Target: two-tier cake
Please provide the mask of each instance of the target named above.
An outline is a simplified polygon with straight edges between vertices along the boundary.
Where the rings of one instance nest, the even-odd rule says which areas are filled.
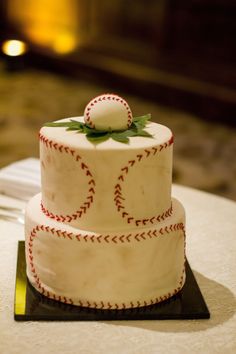
[[[121,309],[145,306],[157,303],[169,298],[181,290],[185,281],[185,215],[183,207],[179,201],[171,197],[173,134],[166,126],[150,122],[143,117],[133,119],[131,111],[126,101],[115,95],[107,94],[96,97],[86,107],[84,116],[61,120],[54,125],[42,127],[39,134],[42,187],[42,192],[31,199],[26,210],[26,254],[28,279],[37,291],[54,300],[85,307],[108,309]]]

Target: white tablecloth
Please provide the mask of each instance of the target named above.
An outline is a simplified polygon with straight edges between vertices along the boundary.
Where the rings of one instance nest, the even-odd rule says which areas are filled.
[[[210,194],[179,186],[173,186],[173,194],[184,204],[187,215],[187,256],[212,316],[210,320],[144,321],[96,322],[15,322],[13,315],[14,295],[17,249],[17,241],[24,239],[24,227],[10,222],[0,221],[0,354],[17,353],[41,353],[45,354],[54,353],[81,353],[85,354],[96,353],[133,353],[138,354],[175,353],[236,353],[236,274],[236,203]],[[23,202],[0,196],[0,204],[19,206],[24,206]]]

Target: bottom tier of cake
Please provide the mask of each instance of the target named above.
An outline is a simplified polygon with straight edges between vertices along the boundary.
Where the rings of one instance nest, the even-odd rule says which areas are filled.
[[[150,305],[166,300],[181,290],[185,281],[185,214],[181,203],[175,199],[172,200],[173,210],[172,216],[160,223],[126,232],[99,233],[80,230],[48,218],[42,212],[40,207],[41,195],[37,194],[28,204],[26,212],[26,251],[27,273],[28,279],[35,289],[44,295],[55,300],[79,306],[104,309],[123,309]]]

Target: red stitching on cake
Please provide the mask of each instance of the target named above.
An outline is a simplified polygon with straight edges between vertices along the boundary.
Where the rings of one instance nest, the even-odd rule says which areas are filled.
[[[140,234],[140,237],[144,240],[146,240],[145,235],[144,237],[145,233],[146,232],[144,232]]]
[[[124,179],[123,175],[120,175],[118,178],[119,180],[124,181]]]
[[[38,291],[49,298],[60,301],[65,303],[74,304],[72,299],[64,296],[62,297],[50,292],[43,287],[38,275],[37,275],[35,267],[33,263],[32,255],[30,258],[31,261],[29,263],[31,272],[34,273],[33,276],[37,285],[38,289]],[[28,250],[31,255],[33,251],[33,243]],[[52,229],[48,227],[44,227],[46,228],[42,231],[50,232],[48,230],[52,231],[50,230]],[[31,233],[30,235],[34,235],[33,240],[36,236],[36,233],[32,232]],[[41,226],[35,228],[40,232],[42,224]],[[72,234],[67,233],[67,236],[69,236]]]
[[[125,235],[121,235],[119,238],[119,240],[123,243],[124,243],[124,239]]]
[[[131,167],[135,164],[135,160],[131,160],[127,162],[131,165]]]
[[[68,232],[64,230],[52,228],[48,226],[44,227],[38,225],[30,234],[28,245],[29,245],[29,253],[32,254],[32,249],[33,243],[32,243],[38,232],[43,231],[48,233],[52,233],[52,235],[59,238],[62,237],[65,239],[73,240],[73,238],[77,239],[78,241],[93,242],[93,244],[96,239],[99,243],[105,240],[106,244],[111,242],[116,244],[118,243],[131,242],[131,236],[134,240],[138,241],[146,240],[147,235],[150,239],[153,236],[157,237],[159,235],[163,236],[170,233],[181,229],[184,233],[184,226],[182,222],[177,224],[171,224],[165,228],[155,229],[151,229],[147,231],[143,231],[142,233],[137,233],[133,235],[130,233],[126,235],[125,234],[119,235],[105,235],[101,234],[98,236],[95,234],[88,235],[88,234],[83,235],[81,234],[73,234],[72,232]],[[30,258],[31,262],[33,260]]]
[[[139,154],[137,155],[136,155],[138,159],[139,162],[141,159],[142,159],[143,155]]]
[[[130,223],[131,223],[132,219],[133,220],[135,219],[132,217],[128,217],[127,222]]]
[[[182,288],[183,283],[179,283],[180,286],[174,289],[172,293],[169,292],[167,295],[160,296],[154,299],[152,299],[141,301],[130,301],[130,303],[126,305],[125,303],[121,303],[121,304],[116,303],[112,304],[110,301],[106,302],[100,301],[102,302],[97,303],[97,302],[90,303],[89,301],[84,301],[83,303],[80,299],[76,302],[82,307],[85,307],[99,309],[115,309],[120,310],[118,309],[134,308],[145,307],[150,305],[154,305],[163,301],[167,300],[178,293]],[[66,303],[74,304],[73,300],[71,298],[67,298],[63,296],[58,296],[45,290],[38,281],[37,283],[38,287],[38,291],[42,293],[43,295],[47,294],[47,297],[52,298],[52,299]]]
[[[114,201],[118,212],[121,212],[121,217],[127,221],[127,223],[134,223],[137,227],[144,226],[150,223],[152,224],[156,221],[159,222],[162,220],[164,221],[167,217],[171,216],[173,211],[172,205],[165,211],[159,215],[150,217],[151,218],[136,219],[129,214],[124,205],[125,198],[122,193],[122,184],[125,180],[126,177],[130,170],[134,165],[136,163],[140,162],[144,158],[148,158],[155,155],[159,150],[159,152],[163,149],[173,144],[173,135],[164,145],[160,145],[156,147],[153,147],[149,149],[144,149],[144,153],[137,154],[135,158],[128,161],[127,165],[121,168],[119,177],[118,178],[118,182],[115,186],[114,191]]]
[[[87,165],[82,161],[81,162],[80,166],[83,171],[84,171],[85,175],[89,178],[88,185],[89,190],[88,191],[89,194],[87,195],[86,200],[80,207],[80,208],[71,215],[57,215],[45,208],[41,200],[41,209],[46,216],[59,222],[66,222],[70,223],[73,220],[77,220],[75,219],[81,218],[82,215],[85,214],[90,207],[94,200],[93,196],[95,195],[95,182],[93,178],[93,176]],[[58,143],[54,143],[52,140],[48,140],[43,134],[39,133],[39,138],[48,148],[48,145],[58,151],[62,153],[65,153],[70,154],[74,157],[76,161],[82,160],[81,156],[77,154],[75,156],[75,150],[70,149],[68,146],[60,145]]]
[[[30,237],[34,240],[28,244],[29,247],[28,252],[28,256],[30,260],[28,263],[36,284],[37,285],[37,289],[41,294],[45,295],[49,298],[68,304],[74,304],[74,301],[70,298],[63,295],[57,295],[54,293],[47,290],[43,287],[34,265],[32,253],[33,253],[33,242],[37,235],[37,233],[43,231],[49,233],[53,230],[52,237],[58,237],[65,236],[65,240],[67,239],[71,240],[75,237],[78,241],[93,242],[96,235],[87,235],[81,238],[82,235],[75,235],[64,230],[56,230],[48,226],[38,225],[30,232]],[[90,307],[103,309],[120,309],[133,308],[153,305],[162,301],[166,300],[175,295],[181,290],[184,282],[185,267],[184,266],[178,284],[173,291],[158,297],[141,301],[131,301],[128,303],[112,303],[111,301],[105,302],[106,301],[94,302],[77,300],[76,303],[83,307]],[[104,241],[109,243],[110,241],[116,243],[125,241],[130,242],[131,234],[118,236],[119,235],[99,235],[96,239],[100,238],[99,242]],[[184,225],[183,223],[173,224],[166,226],[165,230],[161,229],[163,235],[168,233],[174,229],[183,231],[184,243],[184,260],[186,260],[186,237]],[[145,235],[151,236],[159,230],[149,230],[149,231],[136,234],[132,239],[139,242],[146,240]]]
[[[130,241],[131,243],[130,238],[132,235],[133,234],[128,234],[130,235],[126,236],[126,239],[129,243]]]
[[[101,95],[92,99],[87,105],[85,109],[85,120],[86,122],[91,128],[96,129],[96,125],[95,124],[92,120],[91,115],[91,111],[92,107],[94,107],[96,103],[108,100],[109,101],[111,100],[119,102],[124,106],[127,112],[127,118],[128,116],[127,124],[127,128],[129,128],[132,123],[132,113],[129,107],[127,102],[125,100],[114,94],[105,94]]]
[[[154,156],[157,152],[159,150],[155,147],[152,147],[152,150],[154,150],[153,154]]]
[[[127,166],[121,169],[121,170],[126,172],[127,175],[128,171],[128,167]]]

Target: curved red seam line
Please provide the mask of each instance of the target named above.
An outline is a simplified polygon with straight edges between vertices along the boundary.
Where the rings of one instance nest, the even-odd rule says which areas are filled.
[[[48,291],[43,287],[39,277],[36,272],[33,261],[33,242],[37,234],[37,231],[44,231],[51,232],[59,237],[64,234],[66,238],[72,239],[73,234],[65,231],[59,230],[55,230],[55,228],[51,228],[48,226],[38,225],[31,231],[28,244],[29,246],[29,262],[32,273],[34,278],[37,285],[37,290],[44,295],[51,299],[59,301],[64,303],[73,305],[74,303],[72,299],[61,295],[57,295],[53,293]],[[78,302],[80,306],[84,307],[104,309],[121,309],[136,308],[145,306],[154,305],[158,303],[166,300],[175,295],[182,289],[185,270],[185,263],[180,280],[177,287],[172,292],[147,301],[139,302],[141,301],[131,301],[129,306],[124,303],[118,304],[119,303],[112,304],[109,302],[105,302],[101,301],[99,304],[95,302],[91,303],[89,301],[83,302],[79,299]],[[171,225],[177,227],[175,228],[173,227],[174,230],[179,229],[183,230],[184,240],[184,258],[186,261],[186,249],[185,251],[186,244],[185,229],[183,223]]]
[[[165,227],[158,229],[153,229],[132,235],[130,233],[126,235],[125,234],[119,235],[101,234],[95,235],[97,234],[87,235],[89,234],[82,235],[84,234],[78,234],[68,233],[67,231],[59,229],[52,227],[41,225],[36,226],[32,233],[36,233],[38,231],[50,232],[57,237],[62,237],[66,239],[72,240],[74,237],[78,241],[90,242],[94,243],[96,241],[99,243],[103,242],[116,244],[121,243],[134,241],[138,241],[138,242],[146,240],[150,238],[156,238],[175,231],[180,230],[184,230],[184,225],[181,221],[181,223],[171,224]]]
[[[126,211],[122,201],[126,199],[123,197],[121,183],[125,181],[125,178],[129,171],[129,168],[133,167],[136,163],[140,162],[143,158],[147,158],[150,156],[152,156],[173,144],[174,140],[173,134],[170,139],[165,143],[149,149],[143,149],[143,153],[137,154],[135,158],[128,161],[127,165],[122,168],[119,176],[117,184],[115,185],[114,200],[115,204],[117,208],[117,211],[121,213],[122,217],[126,219],[127,223],[135,223],[136,226],[141,226],[141,227],[145,226],[149,223],[153,224],[156,221],[160,222],[162,220],[164,221],[167,217],[171,216],[173,211],[172,202],[170,207],[165,211],[159,215],[144,219],[136,219],[133,217]]]
[[[128,305],[124,303],[111,303],[110,301],[106,302],[102,301],[98,302],[93,301],[93,302],[77,300],[77,303],[82,307],[98,309],[112,309],[121,310],[144,307],[154,305],[167,300],[172,297],[178,294],[181,290],[183,286],[183,277],[185,270],[184,269],[180,280],[177,287],[171,292],[165,295],[160,296],[152,299],[140,301],[130,301]],[[51,299],[62,302],[68,304],[79,306],[74,303],[72,299],[64,296],[60,296],[53,293],[45,290],[45,288],[41,285],[40,280],[36,281],[37,286],[37,290],[43,295]]]
[[[118,95],[110,93],[111,94],[104,94],[96,97],[91,100],[86,107],[85,110],[86,119],[91,128],[95,129],[95,125],[90,115],[90,112],[88,112],[92,109],[91,105],[92,106],[99,101],[100,102],[107,100],[114,100],[118,101],[124,106],[127,111],[128,115],[128,121],[127,128],[129,128],[132,123],[132,113],[129,107],[127,102],[123,99],[118,96]]]
[[[62,153],[63,152],[67,152],[65,153],[70,154],[77,160],[75,161],[80,161],[80,166],[81,168],[89,179],[88,184],[89,192],[86,199],[77,211],[70,215],[57,215],[45,208],[41,200],[41,209],[44,214],[48,217],[57,221],[66,222],[70,222],[79,218],[86,213],[88,208],[89,208],[93,202],[95,193],[95,182],[91,173],[87,165],[83,162],[79,154],[75,154],[75,150],[73,150],[67,146],[61,145],[45,137],[43,134],[39,133],[39,139],[45,144],[47,148],[53,148],[58,151]]]

